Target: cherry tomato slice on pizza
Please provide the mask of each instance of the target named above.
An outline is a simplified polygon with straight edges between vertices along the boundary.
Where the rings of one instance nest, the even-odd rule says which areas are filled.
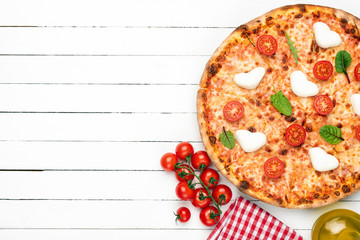
[[[297,146],[301,145],[304,141],[306,136],[306,132],[304,128],[300,125],[296,124],[292,124],[286,129],[285,138],[287,143],[292,146]]]
[[[244,109],[243,105],[239,102],[234,100],[235,101],[228,102],[225,106],[223,110],[223,112],[225,119],[231,122],[234,122],[238,120],[243,117],[244,113]]]
[[[360,81],[360,63],[358,64],[357,64],[354,70],[355,76],[357,81]]]
[[[265,162],[264,167],[265,174],[270,178],[277,178],[281,176],[283,174],[285,165],[284,164],[280,159],[276,157],[272,157]]]
[[[331,76],[333,72],[333,66],[331,62],[324,60],[320,61],[319,61],[314,65],[313,72],[316,78],[320,80],[328,80]]]
[[[316,97],[314,101],[314,106],[317,113],[321,115],[326,115],[330,113],[333,110],[334,106],[333,101],[326,95],[320,95]]]
[[[359,125],[356,131],[355,137],[360,141],[360,127]]]
[[[277,42],[275,38],[273,36],[269,35],[263,35],[259,37],[256,44],[258,49],[262,54],[267,55],[274,55],[277,50]]]

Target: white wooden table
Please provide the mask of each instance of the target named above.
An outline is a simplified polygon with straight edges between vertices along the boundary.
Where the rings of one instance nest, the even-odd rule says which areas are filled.
[[[197,125],[195,101],[198,83],[206,62],[221,41],[239,25],[276,7],[297,2],[288,0],[269,1],[265,0],[230,0],[226,1],[202,0],[171,1],[167,0],[79,1],[25,1],[16,0],[12,1],[0,1],[0,206],[0,239],[156,239],[206,239],[211,230],[200,223],[197,210],[190,203],[178,200],[174,190],[177,182],[172,173],[163,172],[158,162],[163,153],[173,151],[180,141],[190,141],[197,151],[203,149]],[[325,208],[306,210],[292,210],[275,207],[250,199],[310,240],[311,226],[319,215],[331,209],[346,208],[360,212],[360,193]],[[341,8],[360,17],[360,2],[355,0],[327,0],[326,5]],[[189,206],[192,213],[192,219],[186,224],[175,224],[173,212],[180,206]],[[234,197],[241,195],[234,187]],[[323,1],[302,1],[318,4]]]

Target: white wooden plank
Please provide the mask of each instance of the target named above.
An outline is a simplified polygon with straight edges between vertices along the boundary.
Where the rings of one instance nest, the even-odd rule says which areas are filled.
[[[189,228],[194,229],[209,229],[203,226],[198,218],[199,210],[192,207],[189,201],[184,202],[150,201],[145,203],[141,201],[88,201],[84,202],[76,201],[3,201],[0,205],[0,209],[3,217],[0,218],[0,228],[75,228],[79,229],[86,228],[125,229],[138,228],[185,229]],[[343,208],[355,211],[360,213],[360,207],[358,203],[349,203],[345,205],[340,202],[324,208],[303,210],[282,209],[277,207],[272,207],[260,205],[266,210],[273,208],[269,211],[284,223],[294,229],[300,229],[309,231],[317,218],[324,213],[336,208]],[[190,209],[192,216],[188,223],[181,224],[175,224],[173,212],[181,206],[186,206]],[[228,206],[224,206],[223,209],[225,212]]]
[[[223,3],[213,0],[200,0],[195,2],[190,0],[175,0],[171,1],[161,0],[145,1],[147,0],[127,1],[106,0],[88,1],[84,0],[74,1],[69,0],[55,1],[43,1],[39,0],[29,1],[14,0],[6,3],[1,9],[0,14],[0,25],[41,25],[74,26],[78,25],[89,26],[194,26],[235,26],[248,21],[274,8],[284,5],[299,3],[292,0],[281,0],[273,1],[259,0],[245,1],[229,0]],[[355,14],[360,15],[359,10],[359,5],[357,1],[347,0],[340,1],[334,0],[328,0],[324,2],[320,0],[303,0],[302,3],[308,3],[326,5],[343,9]]]
[[[149,199],[154,200],[169,200],[180,201],[175,193],[175,188],[179,181],[175,177],[174,172],[154,171],[127,171],[123,172],[95,171],[63,171],[49,172],[0,172],[0,186],[2,190],[0,193],[0,199],[99,199],[130,200],[144,200],[145,205]],[[241,193],[221,175],[220,183],[227,185],[233,190],[233,199]],[[136,161],[136,159],[130,159],[130,161]],[[251,198],[246,196],[247,200]]]
[[[169,57],[163,56],[133,56],[129,57],[123,56],[75,56],[5,56],[0,56],[0,77],[0,83],[44,83],[49,84],[54,83],[73,84],[122,84],[126,83],[133,84],[198,84],[205,65],[209,58],[208,56],[173,56]]]
[[[200,141],[200,136],[198,128],[196,114],[98,114],[34,114],[2,113],[0,116],[0,141],[4,140],[25,141],[29,140],[40,141],[46,140],[55,141],[133,141],[137,142],[142,141]]]
[[[172,240],[195,239],[206,239],[211,233],[212,229],[178,230],[168,230],[164,229],[160,230],[138,230],[140,229],[132,230],[38,230],[34,229],[30,230],[20,230],[0,230],[0,238],[11,239],[36,239],[40,240],[43,239],[45,240],[50,239],[57,240],[70,239],[87,239],[92,240],[98,239],[117,240],[122,237],[126,237],[128,239],[162,239],[171,238]],[[304,240],[311,240],[311,230],[296,230],[297,233],[303,236]]]
[[[160,164],[160,159],[163,154],[167,152],[175,152],[175,148],[178,142],[0,142],[0,169],[44,169],[49,170],[53,169],[66,170],[79,170],[84,169],[91,170],[162,170]],[[196,151],[203,150],[204,148],[202,143],[191,143]]]
[[[179,112],[196,113],[196,97],[199,86],[194,85],[14,85],[0,85],[0,111],[51,112],[168,112]],[[155,97],[158,93],[162,95],[158,97]],[[191,97],[183,97],[187,95]]]
[[[66,54],[115,55],[211,55],[220,44],[234,29],[218,29],[170,28],[166,29],[160,28],[148,28],[144,29],[132,28],[36,28],[9,27],[5,28],[0,28],[0,50],[1,54]]]
[[[91,228],[100,229],[125,229],[123,230],[133,229],[213,229],[203,225],[198,218],[200,209],[194,208],[189,201],[86,201],[0,201],[0,210],[3,214],[0,218],[0,228],[49,228],[53,229],[62,228],[70,229],[74,228],[79,229],[87,229]],[[183,206],[188,207],[193,215],[187,223],[176,223],[174,213],[178,208]],[[227,210],[228,205],[222,207],[223,212]],[[144,189],[138,189],[138,191],[144,191]]]
[[[0,186],[2,190],[0,193],[0,199],[78,199],[82,200],[91,199],[137,200],[179,200],[175,193],[175,188],[179,181],[175,177],[173,172],[155,171],[122,171],[118,172],[110,171],[60,171],[50,172],[46,171],[44,172],[1,172],[0,177]],[[232,189],[234,197],[242,195],[247,199],[254,200],[248,196],[240,193],[225,177],[221,176],[220,183],[227,185]],[[341,201],[344,204],[360,201],[360,193],[356,193],[351,198],[347,198]],[[147,191],[133,191],[136,189],[147,189]],[[156,187],[157,191],[151,191]]]
[[[30,230],[15,230],[0,230],[0,238],[9,240],[20,239],[55,240],[77,240],[81,239],[94,240],[104,239],[108,240],[131,239],[135,240],[146,239],[170,239],[174,240],[193,239],[206,239],[209,235],[213,229],[182,229],[180,230],[176,229],[172,230],[162,229],[161,230],[157,229],[145,230],[141,229],[129,230],[98,230],[94,229],[86,230],[38,230],[34,229]]]

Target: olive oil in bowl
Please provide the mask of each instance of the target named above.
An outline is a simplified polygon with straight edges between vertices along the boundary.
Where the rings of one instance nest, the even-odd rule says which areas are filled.
[[[328,212],[320,216],[316,221],[313,226],[312,233],[312,240],[360,240],[360,215],[350,210],[344,209],[337,209]]]

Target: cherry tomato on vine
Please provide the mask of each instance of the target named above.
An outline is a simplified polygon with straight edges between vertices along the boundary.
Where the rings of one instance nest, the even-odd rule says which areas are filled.
[[[194,195],[194,190],[189,187],[187,182],[183,181],[181,181],[176,187],[175,192],[179,199],[186,201],[192,199]]]
[[[333,110],[334,106],[333,101],[326,95],[320,95],[316,97],[314,101],[314,106],[317,113],[321,115],[326,115],[330,113]]]
[[[306,132],[304,128],[300,125],[296,124],[292,124],[286,129],[285,138],[286,141],[289,145],[294,146],[298,146],[302,144],[305,140],[306,136]]]
[[[179,168],[175,170],[175,175],[179,182],[180,181],[186,181],[186,182],[190,180],[193,180],[194,179],[194,175],[191,174],[191,171],[185,168]],[[184,174],[182,172],[186,173],[187,174],[183,176],[185,177],[183,178],[180,176]],[[179,165],[179,167],[184,166],[188,166],[186,165],[183,164]],[[190,166],[189,168],[194,172],[192,168]]]
[[[214,169],[208,168],[201,173],[200,178],[203,183],[210,189],[214,188],[218,183],[219,181],[220,175],[219,177],[218,171],[217,173]]]
[[[176,221],[185,222],[186,222],[190,219],[191,215],[191,213],[189,209],[185,207],[180,207],[177,211],[175,215],[176,217]]]
[[[276,40],[273,36],[269,35],[263,35],[258,38],[256,46],[261,53],[265,55],[271,55],[275,54],[278,45]]]
[[[233,122],[237,121],[244,116],[244,109],[243,105],[239,102],[235,100],[230,102],[229,102],[225,105],[223,110],[223,114],[226,120]]]
[[[192,145],[190,143],[186,142],[180,142],[176,147],[176,151],[175,149],[176,155],[177,157],[182,160],[185,160],[188,155],[192,155],[191,156],[194,154],[194,150]]]
[[[355,136],[360,142],[360,126],[358,126],[356,132]]]
[[[316,78],[320,80],[328,80],[331,76],[333,72],[333,66],[331,62],[324,60],[320,61],[319,61],[314,65],[313,72]]]
[[[202,223],[207,226],[212,226],[216,224],[219,220],[220,219],[220,215],[218,209],[212,206],[208,206],[208,207],[202,209],[200,213],[199,217]]]
[[[270,178],[277,178],[281,176],[284,171],[284,167],[285,167],[284,163],[278,158],[276,157],[272,157],[265,162],[264,167],[265,174]]]
[[[214,189],[212,193],[212,195],[216,202],[221,205],[225,205],[230,201],[232,197],[232,193],[231,189],[227,186],[222,184],[218,184]]]
[[[354,73],[357,81],[360,81],[360,63],[358,64],[357,64],[354,70]]]
[[[199,169],[203,164],[203,169],[204,169],[210,165],[210,159],[206,151],[199,151],[195,153],[192,158],[191,161],[192,166],[196,169]]]
[[[207,207],[211,202],[211,198],[210,198],[208,193],[206,189],[204,188],[199,188],[195,189],[194,195],[192,199],[191,198],[191,203],[192,203],[194,207],[203,208]],[[202,192],[202,197],[201,195]]]
[[[172,153],[168,152],[170,153],[165,153],[161,158],[160,163],[162,168],[166,171],[174,171],[175,169],[175,165],[178,161],[178,159],[176,155]]]

